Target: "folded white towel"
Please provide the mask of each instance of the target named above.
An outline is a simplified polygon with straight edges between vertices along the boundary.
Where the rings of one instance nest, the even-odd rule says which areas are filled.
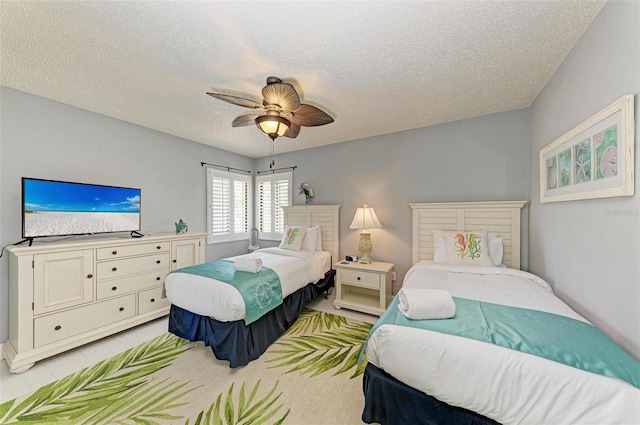
[[[456,306],[449,292],[444,290],[413,288],[403,288],[398,292],[399,302],[398,309],[408,318],[415,320],[432,319],[444,319],[454,317],[456,312]]]
[[[261,270],[263,263],[261,258],[257,257],[252,257],[246,256],[248,257],[240,257],[236,258],[235,263],[235,267],[237,271],[242,271],[246,272],[257,273]]]

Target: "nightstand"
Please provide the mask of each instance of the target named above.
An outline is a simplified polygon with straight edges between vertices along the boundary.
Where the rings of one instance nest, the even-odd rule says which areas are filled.
[[[391,287],[393,263],[377,262],[375,261],[369,264],[364,264],[356,262],[349,262],[345,264],[338,262],[332,265],[337,272],[335,283],[336,297],[334,304],[335,309],[346,308],[380,316],[386,311],[387,303],[387,298],[391,298]]]

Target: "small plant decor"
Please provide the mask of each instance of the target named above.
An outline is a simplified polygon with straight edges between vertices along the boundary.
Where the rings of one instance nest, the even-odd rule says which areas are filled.
[[[305,203],[308,204],[312,204],[313,202],[314,195],[313,190],[308,183],[302,183],[299,187],[299,195],[303,195],[304,193],[305,199]]]

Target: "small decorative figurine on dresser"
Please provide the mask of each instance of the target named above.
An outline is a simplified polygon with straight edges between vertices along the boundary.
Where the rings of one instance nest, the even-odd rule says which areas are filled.
[[[175,224],[176,230],[176,234],[183,234],[187,232],[188,230],[188,224],[182,221],[184,220],[180,219],[178,223],[177,221]]]

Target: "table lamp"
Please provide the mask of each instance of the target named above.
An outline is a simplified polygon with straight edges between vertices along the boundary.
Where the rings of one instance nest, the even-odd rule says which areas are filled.
[[[383,227],[377,217],[373,208],[369,207],[366,203],[362,207],[358,207],[354,218],[349,228],[352,229],[363,229],[360,233],[359,249],[361,256],[359,260],[360,263],[368,264],[373,261],[368,257],[372,249],[372,245],[369,231],[366,229],[381,228]]]

